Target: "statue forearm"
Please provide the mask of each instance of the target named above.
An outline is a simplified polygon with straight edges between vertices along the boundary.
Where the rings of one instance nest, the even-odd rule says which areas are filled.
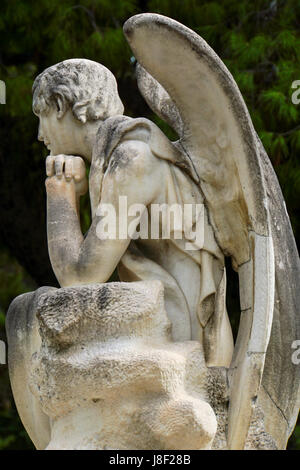
[[[48,248],[53,269],[61,286],[67,286],[103,282],[107,281],[125,252],[130,242],[130,235],[119,237],[111,233],[109,237],[99,235],[98,224],[102,220],[101,211],[97,210],[87,236],[83,238],[80,225],[80,217],[78,207],[78,199],[80,194],[84,194],[87,188],[84,161],[79,157],[74,157],[62,155],[48,157],[48,178],[46,182],[47,192],[47,202]],[[119,145],[117,157],[129,156],[134,161],[134,165],[128,165],[124,167],[118,165],[118,157],[113,171],[106,172],[102,183],[100,207],[108,204],[115,208],[117,220],[125,215],[127,219],[127,227],[131,226],[132,231],[139,223],[139,219],[134,215],[119,213],[119,197],[126,195],[128,207],[138,202],[146,207],[154,198],[161,185],[161,172],[156,160],[151,153],[148,146],[141,142],[129,141]],[[135,184],[131,184],[134,178]]]
[[[78,209],[78,205],[79,199],[76,193],[74,181],[66,181],[65,178],[59,178],[55,177],[47,179],[46,183],[47,191],[47,219],[48,245],[51,263],[56,276],[59,282],[62,287],[91,283],[106,282],[112,273],[128,245],[129,240],[122,240],[114,239],[102,240],[98,238],[96,231],[96,227],[100,217],[95,218],[85,239],[82,234],[80,224],[80,217]]]
[[[47,229],[49,253],[52,266],[58,280],[61,285],[65,285],[78,269],[79,255],[83,239],[80,224],[79,207],[79,199],[75,190],[75,186],[73,181],[67,181],[63,178],[52,177],[46,180],[47,196]]]
[[[109,249],[97,238],[94,225],[92,226],[86,239],[83,238],[80,225],[79,200],[80,196],[86,193],[88,186],[84,162],[80,157],[65,155],[50,156],[46,159],[46,168],[48,177],[46,181],[47,197],[47,225],[49,254],[53,269],[61,286],[66,286],[97,282],[103,282],[107,280],[111,272],[111,260],[113,256],[109,253]]]

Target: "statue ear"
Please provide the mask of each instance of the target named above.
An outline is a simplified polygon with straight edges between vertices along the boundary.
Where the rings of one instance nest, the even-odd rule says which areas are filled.
[[[81,123],[82,122],[84,124],[85,124],[87,119],[86,118],[86,113],[81,113],[83,114],[78,114],[77,117]]]
[[[65,113],[66,111],[66,107],[65,100],[63,96],[64,95],[58,94],[56,96],[57,118],[60,119],[61,119]]]
[[[87,120],[87,107],[89,102],[87,101],[80,101],[82,102],[77,102],[73,107],[73,112],[76,117],[81,123],[85,124]]]

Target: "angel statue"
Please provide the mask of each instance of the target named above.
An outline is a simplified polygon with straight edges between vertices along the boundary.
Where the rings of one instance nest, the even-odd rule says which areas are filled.
[[[123,115],[124,108],[118,94],[116,80],[110,71],[101,64],[85,59],[69,59],[50,67],[37,77],[33,86],[33,111],[39,118],[39,138],[51,152],[46,161],[47,221],[48,244],[51,263],[60,285],[64,287],[107,282],[117,266],[120,280],[125,282],[159,280],[163,283],[165,308],[172,326],[173,342],[198,341],[202,347],[207,367],[226,368],[228,372],[229,398],[227,440],[229,449],[243,449],[257,402],[265,413],[264,426],[279,448],[284,448],[296,422],[299,405],[299,367],[291,360],[294,342],[300,338],[299,303],[299,260],[286,208],[274,171],[254,128],[248,111],[234,79],[222,61],[199,35],[174,20],[160,15],[148,13],[132,17],[124,24],[124,33],[137,61],[136,71],[139,90],[152,110],[178,133],[177,142],[171,142],[153,122],[144,118],[132,118]],[[125,236],[102,237],[98,230],[103,224],[105,207],[114,207],[117,221],[125,216],[119,202],[124,197],[128,206],[139,205],[145,209],[155,205],[183,207],[188,204],[203,206],[203,241],[196,248],[188,249],[189,235],[196,223],[195,213],[189,220],[189,230],[176,235],[174,230],[167,237],[142,236],[142,224],[146,223],[149,234],[154,223],[150,210],[126,213],[126,223],[132,230]],[[238,272],[241,314],[237,339],[235,345],[226,306],[226,280],[225,257],[231,258],[233,268]],[[79,200],[89,190],[92,220],[89,231],[83,236],[80,223]],[[159,233],[164,231],[164,219],[160,218]],[[90,165],[88,181],[85,161]]]

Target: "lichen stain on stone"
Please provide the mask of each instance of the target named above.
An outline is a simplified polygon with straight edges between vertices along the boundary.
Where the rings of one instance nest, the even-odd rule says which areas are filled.
[[[108,169],[109,173],[113,173],[119,168],[124,168],[128,165],[129,161],[128,153],[124,151],[124,149],[117,147],[113,154],[113,155],[110,161],[109,167]]]
[[[108,287],[104,286],[103,286],[99,292],[98,296],[97,297],[97,304],[100,309],[100,310],[104,310],[108,305],[110,301],[111,296],[110,295],[110,291]]]

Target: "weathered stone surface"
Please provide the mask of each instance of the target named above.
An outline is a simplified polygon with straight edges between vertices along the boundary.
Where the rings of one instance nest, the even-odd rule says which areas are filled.
[[[229,391],[226,368],[208,368],[205,363],[203,349],[198,341],[172,342],[171,327],[164,308],[162,284],[158,281],[143,282],[100,284],[59,289],[43,288],[33,293],[18,297],[10,307],[7,324],[11,381],[17,407],[24,424],[37,448],[60,449],[228,449],[227,436]],[[247,448],[268,448],[275,445],[272,439],[265,431],[263,412],[256,413],[246,444]]]
[[[292,346],[293,342],[300,339],[300,317],[299,313],[300,297],[300,261],[289,218],[281,190],[270,161],[261,144],[261,160],[263,165],[270,212],[273,216],[270,221],[274,248],[275,266],[275,292],[273,322],[269,345],[267,351],[262,383],[262,389],[259,395],[259,399],[265,412],[266,429],[273,435],[279,448],[284,449],[288,439],[294,428],[300,407],[300,365],[293,363],[292,358],[293,351]]]
[[[28,387],[27,396],[38,403],[40,413],[47,418],[51,431],[51,440],[48,435],[47,449],[103,449],[107,448],[124,449],[205,449],[211,447],[217,428],[217,422],[205,384],[209,371],[205,365],[203,352],[198,342],[175,343],[171,341],[171,326],[164,309],[163,288],[159,281],[132,283],[112,283],[41,291],[27,296],[35,300],[30,313],[36,332],[39,325],[40,343],[26,352],[26,377],[21,377]],[[12,329],[16,312],[21,320],[23,332],[30,344],[34,341],[31,329],[27,329],[24,320],[24,297],[16,299],[9,312],[9,331],[10,361],[14,364],[17,357],[15,351],[22,352],[23,345],[13,336]],[[32,415],[24,414],[25,402],[17,402],[19,413],[24,415],[24,425],[38,435],[42,426],[35,422]],[[18,394],[22,385],[18,376],[12,375],[13,392]]]
[[[40,120],[39,137],[51,152],[46,161],[47,221],[49,252],[53,268],[62,289],[34,293],[16,300],[10,310],[8,322],[12,381],[21,415],[38,447],[44,447],[51,437],[48,448],[146,448],[165,449],[182,448],[263,449],[284,448],[295,423],[299,407],[300,367],[292,363],[292,343],[300,338],[299,316],[300,268],[298,256],[281,192],[275,174],[256,134],[248,111],[235,81],[221,60],[201,37],[176,21],[156,14],[142,14],[129,19],[124,26],[124,33],[139,64],[137,76],[140,90],[152,109],[175,129],[180,139],[171,143],[157,126],[144,118],[132,119],[124,115],[114,76],[103,65],[84,59],[71,59],[50,67],[37,78],[34,85],[34,110]],[[226,307],[226,274],[224,256],[230,256],[239,277],[241,319],[235,347]],[[80,224],[79,199],[89,188],[93,222],[84,237]],[[186,205],[202,208],[203,238],[194,239],[197,216],[188,217],[185,212]],[[151,211],[154,205],[167,209],[168,217],[156,220]],[[121,283],[104,284],[117,266]],[[19,361],[24,366],[20,376],[27,383],[23,398],[17,369]],[[107,206],[115,222],[105,231]],[[180,222],[175,228],[170,219],[174,206],[180,209],[173,218]],[[19,322],[13,328],[15,311],[21,313]],[[84,159],[91,163],[88,181]],[[125,224],[125,236],[118,231]],[[16,327],[20,338],[13,336]]]
[[[182,148],[193,162],[218,244],[224,253],[231,256],[235,269],[239,271],[242,318],[229,375],[231,391],[228,430],[229,448],[242,449],[245,445],[262,379],[274,403],[283,405],[283,415],[288,417],[288,433],[283,429],[282,439],[276,440],[279,447],[286,445],[286,436],[293,428],[299,409],[299,368],[292,364],[290,352],[292,341],[299,336],[299,316],[295,307],[300,288],[299,283],[300,278],[299,259],[283,200],[276,176],[267,157],[263,152],[244,101],[232,76],[220,59],[203,39],[181,24],[157,14],[136,15],[125,23],[125,34],[137,60],[143,68],[137,78],[144,81],[139,86],[149,105],[152,96],[152,109],[162,116],[169,110],[169,123],[177,119],[175,127],[180,138],[176,148]],[[268,431],[278,437],[277,425],[270,415]],[[276,377],[275,354],[282,358],[279,369],[282,374]],[[284,393],[282,376],[291,387],[290,392]],[[175,112],[168,102],[168,93],[173,101]],[[271,404],[266,405],[265,414],[271,413]],[[180,121],[176,117],[176,113],[180,115]],[[151,49],[147,46],[151,40]]]
[[[32,355],[37,353],[41,345],[41,339],[38,331],[39,327],[36,315],[37,311],[37,303],[40,296],[47,292],[55,291],[55,289],[50,287],[43,287],[34,292],[21,295],[14,300],[10,306],[6,316],[6,330],[8,341],[8,356],[9,374],[14,398],[18,411],[20,417],[30,437],[37,449],[44,449],[50,438],[50,430],[49,419],[44,413],[41,406],[39,398],[34,397],[31,392],[29,386],[29,379],[31,371],[32,359]]]

